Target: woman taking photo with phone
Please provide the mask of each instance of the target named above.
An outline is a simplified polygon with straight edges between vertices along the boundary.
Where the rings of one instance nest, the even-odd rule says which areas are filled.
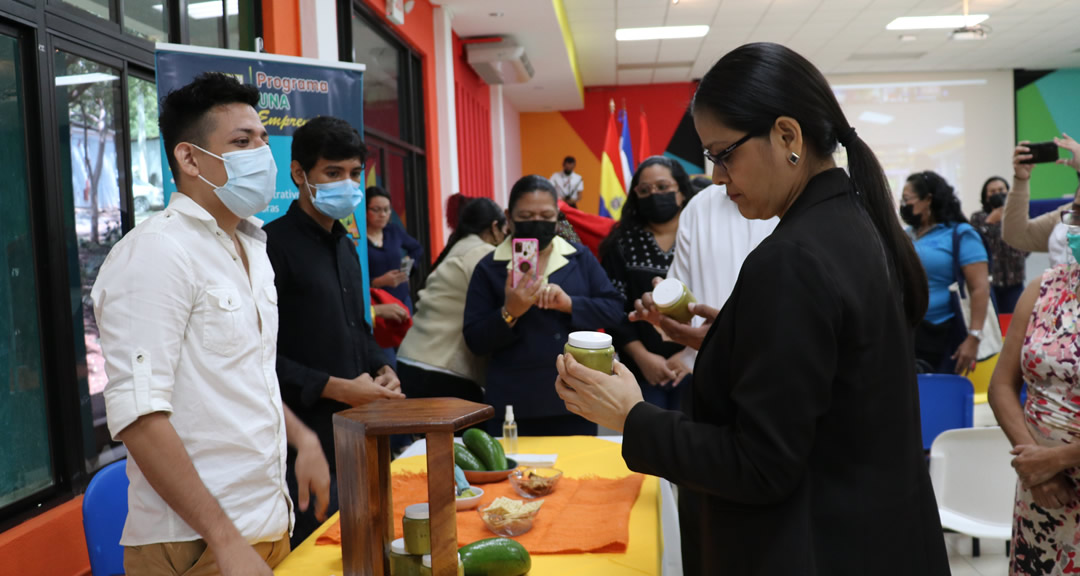
[[[1031,252],[1045,252],[1049,254],[1051,267],[1074,262],[1066,242],[1066,227],[1061,221],[1060,212],[1070,210],[1080,210],[1080,186],[1076,189],[1073,201],[1033,219],[1029,217],[1031,186],[1030,180],[1034,161],[1027,141],[1022,141],[1013,151],[1014,174],[1013,185],[1006,199],[1002,224],[1002,238],[1015,249]],[[1054,139],[1054,143],[1070,152],[1071,158],[1060,158],[1054,162],[1060,165],[1067,165],[1080,173],[1080,143],[1063,133],[1061,137]],[[1053,197],[1059,194],[1051,192]]]
[[[467,346],[476,355],[489,357],[484,401],[495,407],[495,416],[487,421],[488,431],[495,436],[500,433],[507,405],[513,405],[520,436],[596,435],[596,425],[568,412],[550,385],[556,376],[554,360],[562,351],[570,332],[596,330],[617,324],[624,315],[622,299],[593,255],[585,246],[568,242],[555,234],[559,215],[555,187],[543,177],[531,175],[517,180],[510,193],[507,215],[512,236],[479,262],[470,281],[464,312],[464,335]],[[536,239],[539,250],[534,268],[515,285],[510,270],[514,239]]]
[[[664,410],[644,402],[634,376],[619,363],[613,377],[588,369],[566,354],[559,358],[556,389],[570,411],[623,434],[623,456],[630,470],[664,477],[678,485],[683,561],[686,575],[846,575],[851,574],[943,576],[950,572],[943,536],[923,451],[911,335],[927,306],[927,284],[919,259],[900,225],[885,175],[874,154],[850,126],[824,76],[804,58],[777,43],[747,44],[725,55],[701,80],[693,101],[693,121],[713,167],[713,182],[723,184],[745,218],[781,217],[778,227],[745,260],[736,285],[722,312],[693,304],[693,311],[710,321],[700,329],[662,316],[645,296],[633,315],[659,324],[670,338],[700,350],[692,380],[692,413]],[[851,176],[833,163],[836,146],[845,146]]]

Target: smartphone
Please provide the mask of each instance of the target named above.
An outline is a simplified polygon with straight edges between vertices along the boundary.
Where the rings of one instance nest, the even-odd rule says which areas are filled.
[[[1059,153],[1058,146],[1052,141],[1048,142],[1034,143],[1025,145],[1030,149],[1031,158],[1022,163],[1026,164],[1055,163],[1059,157]]]
[[[404,256],[401,261],[400,265],[399,270],[407,276],[411,274],[411,271],[415,262],[413,259],[408,256]]]
[[[538,247],[539,243],[537,239],[514,239],[513,244],[512,267],[512,287],[517,287],[523,278],[535,273],[537,266],[539,249]]]

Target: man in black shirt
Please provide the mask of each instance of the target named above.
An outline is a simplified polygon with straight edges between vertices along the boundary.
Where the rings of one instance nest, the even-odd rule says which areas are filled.
[[[291,176],[301,193],[285,215],[265,226],[268,255],[275,271],[279,318],[277,368],[283,400],[319,437],[331,469],[330,515],[338,509],[332,415],[339,411],[378,399],[403,398],[398,378],[388,364],[365,320],[362,268],[353,242],[339,219],[349,216],[363,199],[363,171],[366,149],[359,133],[345,121],[331,117],[317,117],[298,129],[293,135]],[[300,513],[296,500],[294,456],[290,451],[287,479],[297,516],[291,540],[295,548],[320,525],[311,512]]]

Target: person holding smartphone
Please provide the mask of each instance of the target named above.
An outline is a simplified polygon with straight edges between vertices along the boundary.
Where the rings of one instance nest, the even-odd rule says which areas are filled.
[[[1029,252],[1048,252],[1052,267],[1072,262],[1066,239],[1066,227],[1062,222],[1061,215],[1062,211],[1080,211],[1080,186],[1076,189],[1073,201],[1033,219],[1029,216],[1029,207],[1031,190],[1030,181],[1035,159],[1028,141],[1021,141],[1014,150],[1013,159],[1014,172],[1013,185],[1006,199],[1002,221],[1002,237],[1012,248]],[[1080,172],[1080,143],[1064,133],[1060,138],[1054,138],[1053,143],[1071,153],[1071,158],[1058,158],[1052,162],[1061,165],[1067,165]]]
[[[391,199],[389,193],[379,186],[373,186],[366,189],[367,224],[366,228],[371,287],[385,290],[407,306],[410,313],[414,311],[409,282],[410,262],[419,261],[423,256],[423,249],[417,240],[409,235],[399,223],[393,221]]]
[[[489,432],[497,435],[505,416],[505,407],[513,404],[520,435],[538,436],[595,435],[596,426],[566,409],[549,384],[556,376],[554,360],[562,351],[570,332],[598,330],[618,324],[624,316],[622,296],[612,285],[598,261],[585,246],[564,240],[556,234],[559,211],[555,187],[546,179],[531,174],[519,179],[511,189],[506,213],[511,235],[477,264],[469,284],[464,313],[464,336],[466,345],[474,354],[488,358],[485,392],[485,402],[495,407],[495,416],[487,422]],[[510,270],[515,239],[537,241],[536,266],[515,285]]]

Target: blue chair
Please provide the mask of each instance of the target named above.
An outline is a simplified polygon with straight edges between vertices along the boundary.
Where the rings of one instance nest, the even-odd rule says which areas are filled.
[[[971,382],[962,376],[938,374],[919,374],[918,378],[922,437],[925,451],[929,451],[935,438],[945,430],[973,427],[974,388]]]
[[[126,459],[108,465],[99,471],[92,479],[85,493],[83,503],[83,520],[85,537],[93,576],[108,576],[121,575],[125,573],[123,561],[124,551],[120,541],[128,510],[127,492],[129,483],[126,473]]]

